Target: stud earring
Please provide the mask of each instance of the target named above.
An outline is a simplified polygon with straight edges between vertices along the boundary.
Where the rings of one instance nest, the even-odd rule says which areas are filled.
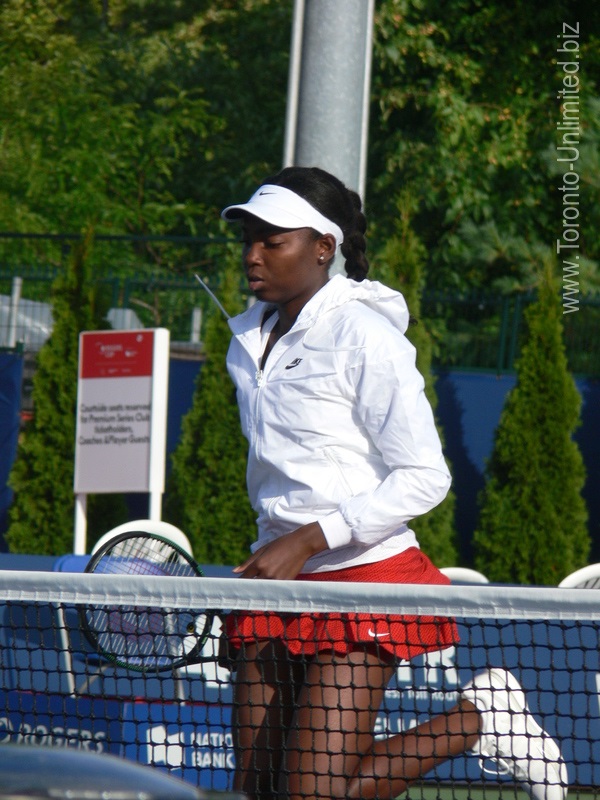
[[[318,262],[322,264],[324,261],[325,260],[323,255],[322,255],[318,257]]]

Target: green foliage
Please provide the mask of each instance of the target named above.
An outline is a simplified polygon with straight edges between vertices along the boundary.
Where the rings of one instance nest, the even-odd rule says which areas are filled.
[[[407,336],[416,348],[416,364],[425,381],[425,392],[433,410],[438,405],[431,368],[432,344],[426,320],[421,319],[421,294],[424,282],[423,267],[426,255],[425,249],[411,227],[411,219],[415,204],[407,193],[401,193],[398,201],[395,234],[388,239],[379,256],[377,274],[386,284],[399,289],[405,297],[413,322],[407,332]],[[443,502],[427,514],[411,522],[411,526],[417,535],[421,547],[437,566],[448,566],[457,564],[456,537],[454,526],[455,495],[451,490]]]
[[[171,51],[154,40],[141,42],[134,36],[127,43],[122,35],[103,28],[91,4],[79,15],[66,3],[34,3],[35,10],[13,1],[2,20],[11,32],[10,50],[16,57],[3,69],[3,120],[7,143],[2,160],[3,183],[0,187],[0,214],[12,217],[12,228],[71,231],[92,223],[99,229],[129,232],[162,231],[198,214],[198,205],[181,197],[173,185],[173,169],[201,139],[211,120],[199,93],[173,81],[167,70],[170,62],[175,72],[187,55],[174,43]]]
[[[95,320],[104,316],[101,299],[97,290],[91,286],[86,271],[86,258],[91,245],[91,236],[87,236],[82,245],[75,248],[68,269],[52,284],[52,301],[54,325],[51,337],[39,352],[37,367],[33,380],[34,417],[21,436],[9,481],[16,497],[9,511],[10,526],[5,537],[11,552],[56,555],[72,552],[74,523],[74,497],[73,488],[79,332],[96,328]],[[105,524],[110,525],[124,506],[123,500],[97,497],[92,500],[89,511],[92,533]]]
[[[474,535],[477,568],[493,581],[515,583],[557,585],[563,577],[586,564],[590,546],[590,538],[586,528],[587,514],[581,493],[585,482],[585,472],[580,451],[571,437],[579,422],[580,398],[572,378],[567,369],[563,343],[561,306],[552,267],[547,265],[541,279],[538,299],[526,312],[528,335],[517,364],[517,383],[507,399],[496,434],[494,449],[488,468],[488,480],[481,498],[481,514],[478,528]]]
[[[557,162],[561,108],[558,94],[564,77],[557,48],[564,24],[580,21],[579,54],[581,151],[576,167],[580,175],[581,230],[582,258],[594,263],[582,276],[582,291],[597,286],[600,249],[598,162],[599,127],[597,109],[600,68],[600,12],[597,3],[583,2],[569,10],[561,0],[503,3],[474,0],[389,0],[377,4],[373,64],[373,104],[370,137],[370,209],[375,209],[382,240],[393,231],[395,203],[400,192],[408,191],[420,204],[412,224],[427,249],[426,288],[467,291],[480,288],[523,289],[535,285],[536,267],[546,248],[560,233],[563,164]]]
[[[283,146],[292,0],[124,0],[73,2],[69,0],[7,0],[0,8],[0,229],[28,232],[80,230],[93,222],[97,233],[202,234],[216,231],[218,212],[233,197],[245,197],[260,178],[279,167]],[[532,286],[541,251],[556,238],[561,219],[562,164],[557,161],[563,73],[556,45],[564,24],[578,22],[561,0],[506,4],[476,0],[383,0],[376,4],[369,144],[368,207],[381,243],[393,232],[397,196],[406,190],[419,202],[412,226],[427,250],[425,281],[427,288],[464,289],[499,287],[501,291]],[[580,179],[582,291],[599,286],[600,222],[599,144],[600,6],[588,0],[578,3],[581,146],[576,166]],[[156,247],[145,246],[145,255],[154,263],[163,263]]]
[[[10,0],[0,8],[0,130],[0,228],[28,232],[73,232],[93,223],[97,233],[182,233],[194,235],[216,227],[217,210],[239,191],[241,182],[249,184],[279,162],[282,145],[291,4],[264,0],[237,2],[97,2],[74,3],[67,0]],[[262,42],[269,21],[269,47],[248,48],[248,41]],[[251,128],[253,134],[240,136],[240,131]]]
[[[200,371],[191,409],[183,419],[181,439],[172,457],[172,470],[169,478],[165,503],[165,517],[189,535],[196,559],[202,563],[238,564],[249,555],[249,546],[256,539],[255,518],[249,503],[245,480],[247,445],[241,431],[234,387],[227,373],[225,359],[231,336],[229,328],[220,311],[214,306],[206,325],[205,341],[207,357]],[[230,253],[219,299],[230,314],[241,312],[239,253]]]

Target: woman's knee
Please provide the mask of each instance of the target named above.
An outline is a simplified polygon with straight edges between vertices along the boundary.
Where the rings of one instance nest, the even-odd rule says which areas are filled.
[[[348,783],[346,796],[347,800],[373,800],[375,797],[378,800],[393,800],[403,794],[408,789],[408,783],[404,780],[400,778],[382,778],[371,775],[355,775]]]
[[[323,775],[316,775],[307,772],[291,774],[282,774],[279,788],[278,799],[283,800],[319,800],[346,800],[347,796],[348,782],[347,776]]]

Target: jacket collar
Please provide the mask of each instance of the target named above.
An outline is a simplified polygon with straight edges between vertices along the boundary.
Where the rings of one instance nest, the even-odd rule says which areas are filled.
[[[336,273],[309,301],[300,312],[292,330],[300,330],[310,328],[326,313],[351,301],[359,301],[385,317],[404,334],[408,326],[409,314],[403,295],[376,281],[365,280],[359,283]],[[266,313],[273,306],[258,301],[245,312],[229,320],[229,325],[234,335],[239,336],[254,329],[259,331]]]

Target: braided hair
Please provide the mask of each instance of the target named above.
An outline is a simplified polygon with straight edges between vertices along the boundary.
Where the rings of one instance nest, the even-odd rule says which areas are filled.
[[[287,167],[274,176],[267,178],[263,183],[282,186],[302,197],[322,214],[340,227],[344,236],[341,251],[346,261],[345,266],[348,277],[361,282],[366,277],[369,267],[365,253],[366,249],[366,219],[362,211],[362,203],[359,195],[354,191],[346,187],[338,178],[318,167]]]

